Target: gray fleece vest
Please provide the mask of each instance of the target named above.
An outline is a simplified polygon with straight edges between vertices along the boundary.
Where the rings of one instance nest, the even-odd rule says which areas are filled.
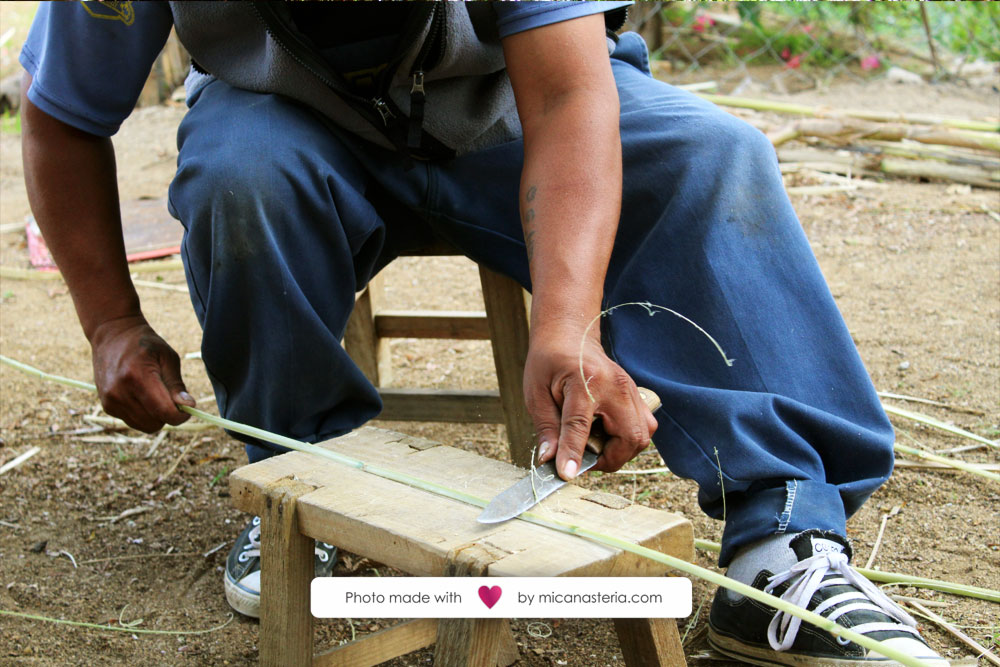
[[[400,150],[400,145],[387,138],[383,113],[388,106],[369,99],[370,107],[348,102],[319,77],[307,57],[288,44],[297,32],[290,18],[283,20],[283,3],[219,2],[170,2],[177,34],[196,64],[208,74],[194,72],[187,82],[189,93],[212,77],[249,91],[281,94],[313,108],[345,130],[385,148]],[[422,131],[459,155],[492,146],[520,137],[521,129],[501,47],[492,2],[436,2],[444,38],[439,60],[425,75]],[[390,118],[390,123],[408,123],[415,85],[411,71],[432,28],[429,22],[403,57],[389,85],[386,96],[399,113]]]

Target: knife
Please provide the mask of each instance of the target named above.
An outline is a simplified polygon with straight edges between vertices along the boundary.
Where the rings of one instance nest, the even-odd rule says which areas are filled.
[[[563,486],[568,483],[557,474],[555,467],[555,458],[546,463],[533,468],[528,475],[497,495],[493,499],[478,517],[480,523],[495,523],[514,518]],[[605,432],[599,418],[594,421],[579,468],[578,475],[592,468],[598,460],[608,436]],[[657,395],[650,390],[640,387],[638,390],[641,397],[651,411],[657,409],[661,403]]]

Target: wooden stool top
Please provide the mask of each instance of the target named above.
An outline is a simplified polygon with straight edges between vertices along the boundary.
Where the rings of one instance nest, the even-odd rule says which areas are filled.
[[[292,481],[313,488],[297,498],[299,532],[414,575],[443,576],[455,560],[474,561],[484,576],[655,576],[665,573],[665,566],[613,548],[515,519],[501,524],[480,524],[476,520],[481,508],[427,492],[309,454],[292,452],[236,469],[230,478],[230,488],[236,508],[263,515],[268,496]],[[525,469],[431,441],[373,427],[366,427],[319,445],[342,454],[452,488],[488,500],[526,474]],[[587,490],[570,484],[540,503],[534,511],[568,523],[604,532],[684,559],[693,559],[692,524],[678,515],[633,504],[619,496]]]

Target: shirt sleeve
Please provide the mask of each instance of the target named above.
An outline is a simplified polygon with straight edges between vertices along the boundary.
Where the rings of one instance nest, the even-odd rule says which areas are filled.
[[[80,130],[100,136],[112,136],[133,109],[155,60],[166,41],[173,23],[168,2],[42,2],[39,6],[19,59],[33,80],[27,94],[30,101],[47,114]]]
[[[498,19],[498,29],[501,38],[520,32],[571,19],[598,13],[605,13],[609,29],[616,30],[624,23],[624,16],[626,9],[632,2],[562,0],[542,0],[540,1],[513,1],[493,3]],[[616,19],[608,15],[612,12],[617,15]]]

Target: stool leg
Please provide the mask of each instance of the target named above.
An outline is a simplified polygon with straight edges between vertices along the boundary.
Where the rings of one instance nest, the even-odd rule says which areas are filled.
[[[523,387],[524,366],[528,348],[528,315],[524,300],[524,292],[520,285],[513,279],[480,266],[480,275],[505,421],[509,443],[512,463],[521,467],[531,467],[531,452],[534,445],[534,427],[526,408]]]
[[[382,276],[375,276],[356,298],[355,305],[346,325],[343,344],[345,349],[369,381],[377,388],[391,384],[391,372],[392,364],[388,352],[389,341],[378,336],[375,327],[374,317],[382,290]]]
[[[512,632],[509,621],[504,623],[502,627],[497,660],[496,667],[508,667],[518,661],[520,658],[519,648]]]
[[[639,619],[621,618],[614,621],[625,663],[629,667],[684,667],[686,662],[675,619]]]
[[[260,664],[264,666],[307,667],[312,664],[313,646],[313,630],[310,606],[310,585],[314,572],[314,540],[299,534],[296,513],[297,496],[312,491],[313,487],[289,480],[283,480],[267,493],[265,510],[261,517],[261,611],[259,632]]]
[[[435,667],[497,667],[504,625],[508,623],[506,619],[439,619],[434,661]]]

